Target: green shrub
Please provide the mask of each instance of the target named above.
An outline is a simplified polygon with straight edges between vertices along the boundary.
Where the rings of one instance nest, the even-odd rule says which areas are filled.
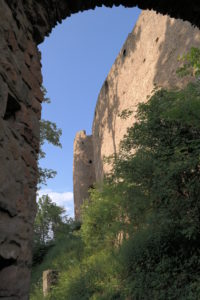
[[[103,184],[91,191],[90,200],[86,201],[83,207],[83,223],[81,229],[75,233],[68,233],[56,241],[55,246],[50,249],[38,271],[38,275],[44,268],[56,268],[60,273],[58,285],[53,288],[49,296],[49,300],[125,300],[130,299],[143,300],[189,300],[200,299],[200,85],[197,81],[189,84],[183,90],[157,90],[147,103],[140,104],[138,108],[137,121],[128,131],[121,144],[119,154],[109,158],[113,163],[113,169]],[[180,72],[191,71],[195,66],[193,58],[200,53],[194,51],[188,64]],[[40,299],[41,291],[34,289],[32,300]]]

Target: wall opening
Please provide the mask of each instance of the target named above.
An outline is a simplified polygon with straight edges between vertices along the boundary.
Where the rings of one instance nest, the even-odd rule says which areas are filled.
[[[40,47],[42,54],[42,69],[44,81],[44,85],[48,92],[48,96],[52,102],[50,105],[45,105],[42,115],[43,118],[54,121],[59,127],[63,129],[63,135],[61,140],[63,147],[61,151],[50,146],[46,145],[45,150],[47,157],[46,161],[42,162],[44,167],[50,167],[58,172],[57,177],[53,180],[48,182],[47,187],[42,187],[42,190],[52,193],[56,193],[61,195],[67,192],[72,192],[73,188],[72,176],[73,172],[72,167],[73,163],[73,142],[76,132],[84,129],[90,136],[92,127],[92,123],[95,113],[95,107],[98,95],[104,82],[108,85],[106,78],[128,35],[132,30],[140,14],[140,10],[136,8],[127,9],[123,7],[117,8],[98,8],[93,11],[88,11],[83,14],[76,14],[67,19],[60,25],[55,28],[49,38],[47,38]],[[71,205],[70,214],[73,214],[72,200]]]
[[[9,93],[8,95],[6,109],[4,116],[4,120],[7,120],[13,117],[14,119],[15,117],[15,113],[20,110],[21,107],[17,100]]]

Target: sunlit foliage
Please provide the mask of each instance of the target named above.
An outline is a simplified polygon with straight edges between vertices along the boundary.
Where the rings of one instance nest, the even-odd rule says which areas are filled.
[[[72,233],[70,239],[78,238],[78,244],[72,244],[72,257],[69,253],[65,254],[66,267],[60,269],[60,281],[50,294],[48,299],[55,300],[113,300],[148,299],[165,300],[186,300],[200,299],[200,84],[196,79],[181,90],[175,89],[170,91],[162,89],[155,92],[147,103],[143,103],[138,106],[137,120],[133,126],[129,128],[121,144],[119,153],[113,157],[113,170],[105,179],[104,183],[91,191],[90,199],[83,205],[83,223],[80,230]],[[193,56],[184,58],[189,67],[182,67],[187,69],[194,66]],[[76,246],[82,244],[80,253],[75,252]]]

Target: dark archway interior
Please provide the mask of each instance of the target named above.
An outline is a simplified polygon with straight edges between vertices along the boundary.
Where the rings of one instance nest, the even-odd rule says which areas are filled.
[[[72,14],[104,5],[109,7],[122,5],[126,7],[132,7],[137,6],[142,9],[153,9],[158,12],[188,21],[200,28],[200,2],[196,0],[187,0],[183,2],[176,0],[80,0],[12,0],[0,0],[0,129],[0,240],[0,298],[4,299],[23,300],[28,299],[30,279],[32,236],[36,207],[37,159],[39,148],[39,121],[41,113],[41,104],[43,97],[40,87],[42,83],[40,56],[37,47],[51,31],[56,24]]]

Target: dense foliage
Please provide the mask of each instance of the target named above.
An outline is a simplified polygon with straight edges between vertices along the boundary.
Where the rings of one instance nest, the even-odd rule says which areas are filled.
[[[56,235],[53,240],[46,244],[45,252],[37,252],[38,255],[32,270],[31,299],[38,300],[44,299],[42,292],[42,274],[44,270],[51,269],[57,270],[63,275],[64,275],[77,266],[82,258],[82,251],[83,247],[82,242],[79,235],[75,234],[80,227],[78,224],[70,219],[68,219],[59,227]],[[42,261],[38,261],[39,254],[43,254]]]
[[[44,195],[40,197],[37,203],[37,213],[34,226],[33,261],[33,265],[40,263],[46,253],[52,246],[57,234],[61,230],[65,223],[66,219],[64,216],[65,210],[61,207],[54,203],[48,195]]]
[[[80,231],[67,236],[71,251],[62,253],[62,259],[66,263],[65,267],[57,268],[60,272],[60,280],[57,286],[53,288],[48,298],[52,300],[112,300],[116,299],[125,300],[147,300],[151,299],[162,300],[189,300],[200,299],[200,85],[198,81],[188,84],[183,90],[157,90],[146,104],[142,103],[138,106],[137,122],[129,129],[121,144],[119,154],[113,157],[113,170],[102,185],[92,189],[90,199],[83,205],[83,223]],[[194,66],[192,61],[189,67],[185,66],[180,73]],[[61,259],[57,253],[51,264]],[[31,300],[40,299],[33,295]]]

